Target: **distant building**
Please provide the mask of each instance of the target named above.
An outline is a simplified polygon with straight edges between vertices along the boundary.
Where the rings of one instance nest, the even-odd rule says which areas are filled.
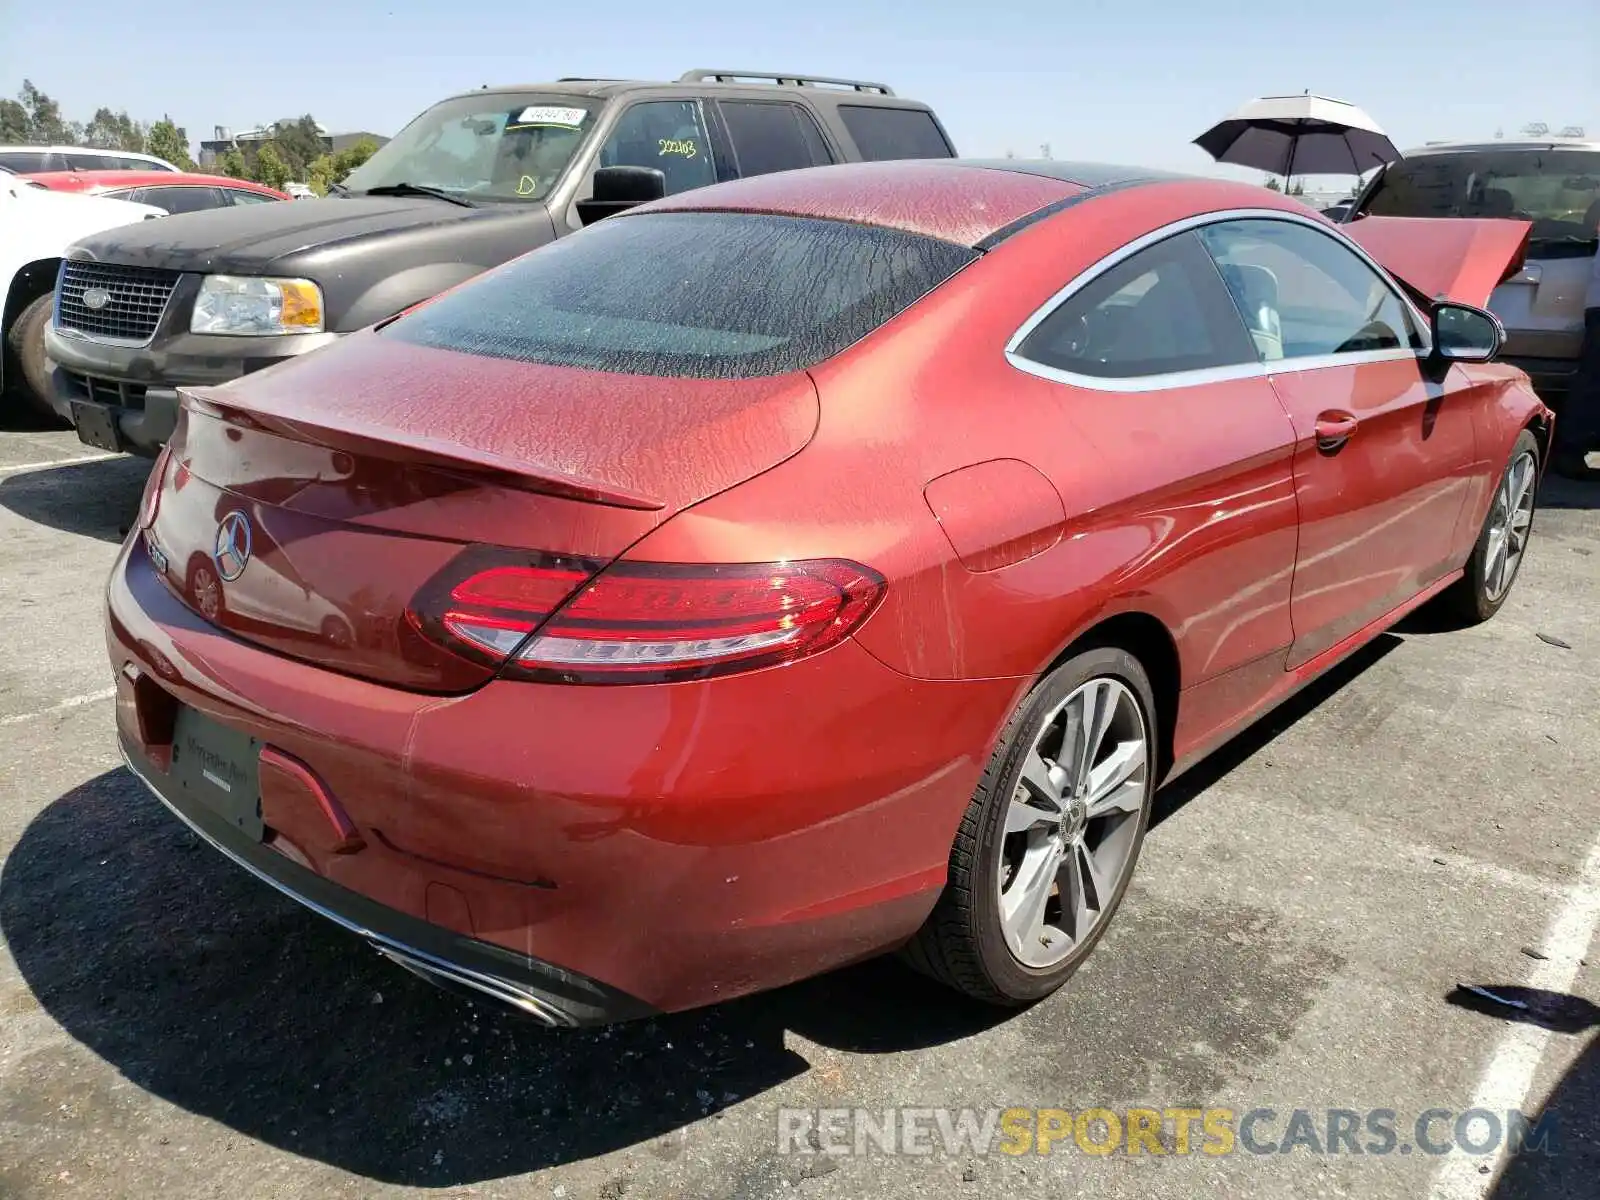
[[[214,168],[221,155],[231,148],[243,148],[247,143],[269,141],[275,134],[275,126],[269,125],[236,132],[225,126],[214,126],[214,138],[200,141],[199,164],[202,168]],[[328,153],[338,153],[350,148],[365,140],[371,140],[381,147],[390,139],[386,136],[364,131],[332,133],[319,123],[318,128],[324,148]]]

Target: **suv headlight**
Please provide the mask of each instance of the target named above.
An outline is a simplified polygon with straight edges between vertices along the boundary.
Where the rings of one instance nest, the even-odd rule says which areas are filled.
[[[211,275],[204,278],[191,315],[190,331],[196,333],[236,335],[272,335],[321,332],[324,328],[323,298],[319,286],[306,279]]]

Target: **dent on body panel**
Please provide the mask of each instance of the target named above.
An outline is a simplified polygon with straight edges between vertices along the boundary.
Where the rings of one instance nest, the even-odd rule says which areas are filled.
[[[1292,471],[1293,437],[1286,415],[1265,380],[1246,379],[1191,387],[1122,394],[1063,388],[1062,399],[1089,441],[1072,462],[1063,458],[1057,482],[1072,518],[1059,556],[1068,575],[1094,577],[1112,610],[1141,609],[1165,621],[1177,644],[1186,688],[1281,650],[1292,640],[1288,609],[1298,533]]]

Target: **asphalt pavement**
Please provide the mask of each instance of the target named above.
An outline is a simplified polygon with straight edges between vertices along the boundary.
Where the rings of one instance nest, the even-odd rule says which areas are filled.
[[[1019,1015],[975,1009],[886,961],[698,1013],[596,1031],[552,1032],[430,988],[247,876],[188,834],[118,765],[101,625],[101,585],[138,500],[148,463],[96,455],[67,433],[0,427],[0,1197],[439,1196],[629,1198],[1186,1197],[1583,1198],[1600,1192],[1600,675],[1600,486],[1548,483],[1526,566],[1506,609],[1484,627],[1451,633],[1415,617],[1164,793],[1127,903],[1089,964],[1062,993]],[[1481,1113],[1457,1130],[1456,1115],[1476,1109],[1534,1120],[1519,1153],[1504,1152]],[[1158,1132],[1135,1137],[1133,1110],[1153,1110]]]

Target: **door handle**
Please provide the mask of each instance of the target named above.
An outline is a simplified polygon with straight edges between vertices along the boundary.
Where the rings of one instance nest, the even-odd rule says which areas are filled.
[[[1358,420],[1353,414],[1340,410],[1330,410],[1319,414],[1314,425],[1318,450],[1329,452],[1339,449],[1354,433],[1358,425]]]

